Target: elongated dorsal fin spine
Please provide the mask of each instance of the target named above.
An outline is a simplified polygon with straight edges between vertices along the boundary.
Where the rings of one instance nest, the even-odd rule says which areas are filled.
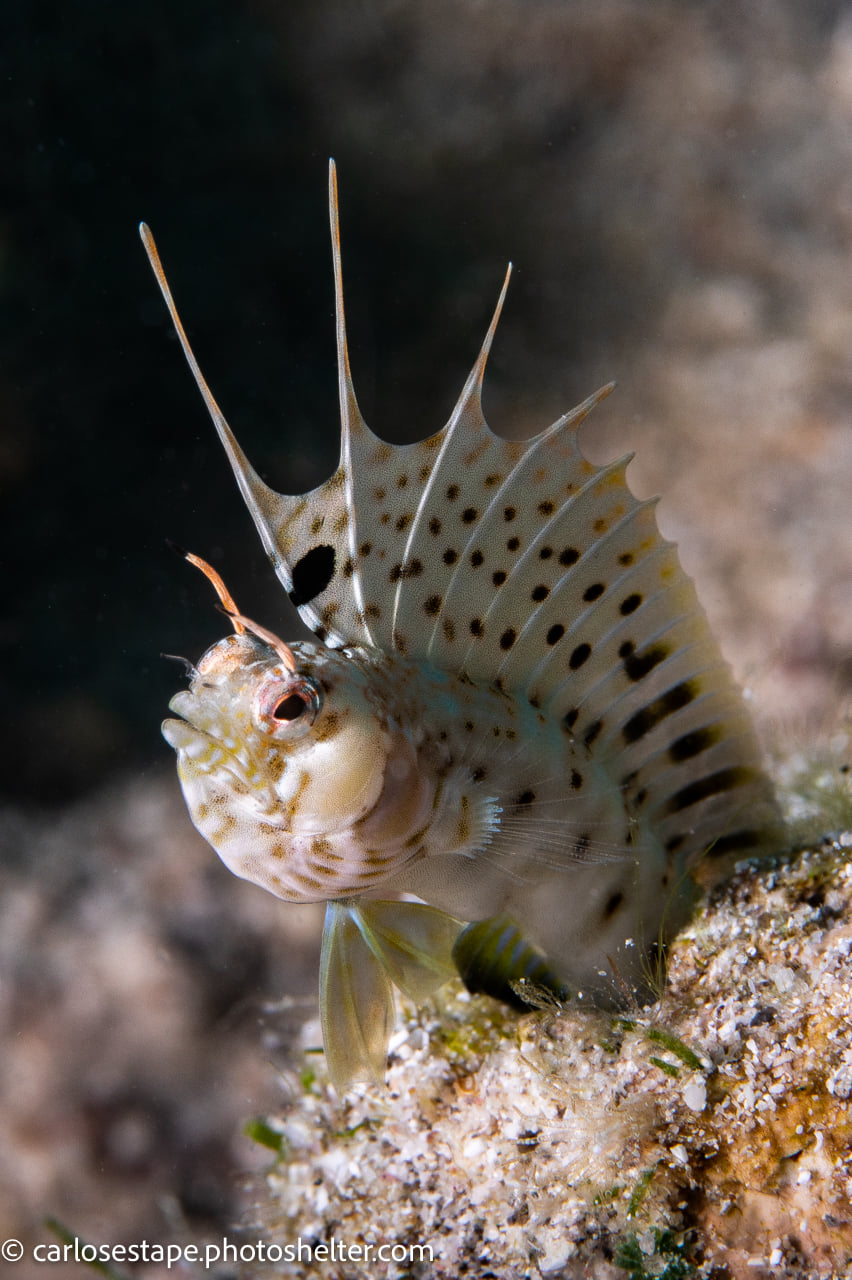
[[[449,432],[462,423],[466,431],[487,430],[487,424],[483,414],[481,398],[485,369],[507,294],[512,271],[511,261],[507,267],[503,283],[493,315],[475,363],[467,379],[449,420],[447,427]]]
[[[280,558],[278,548],[267,522],[267,512],[279,501],[279,496],[262,481],[253,468],[239,445],[202,372],[188,338],[175,303],[152,232],[144,221],[139,224],[140,236],[167,307],[186,359],[232,467],[242,495],[254,518],[268,555],[276,563]]]
[[[336,166],[334,160],[329,160],[329,215],[331,234],[334,280],[336,336],[339,393],[342,434],[342,445],[341,462],[345,466],[349,455],[349,442],[354,433],[365,431],[366,427],[356,399],[349,360],[344,304]]]

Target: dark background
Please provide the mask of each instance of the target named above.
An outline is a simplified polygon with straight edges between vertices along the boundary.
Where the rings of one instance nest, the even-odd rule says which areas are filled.
[[[640,496],[663,491],[659,520],[680,551],[758,717],[784,747],[843,740],[852,672],[852,12],[841,0],[538,0],[190,0],[128,4],[6,0],[0,9],[0,542],[5,552],[0,629],[0,1150],[0,1234],[43,1240],[45,1213],[98,1240],[190,1239],[227,1229],[249,1204],[240,1181],[259,1161],[241,1126],[301,1085],[288,1065],[299,1024],[313,1011],[319,912],[291,909],[229,876],[189,826],[159,724],[183,677],[161,652],[197,657],[226,630],[207,583],[165,547],[169,537],[216,564],[244,612],[291,638],[298,625],[268,566],[177,343],[135,229],[142,218],[152,226],[198,359],[247,454],[272,485],[296,493],[324,480],[336,465],[338,418],[326,188],[328,156],[337,159],[353,377],[367,422],[389,440],[421,438],[444,423],[478,349],[510,257],[516,270],[487,377],[485,409],[495,430],[530,435],[612,377],[620,387],[583,430],[583,448],[598,463],[637,448],[629,479]]]

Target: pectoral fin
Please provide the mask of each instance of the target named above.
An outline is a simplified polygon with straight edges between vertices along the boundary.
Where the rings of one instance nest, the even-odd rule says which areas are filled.
[[[327,905],[320,968],[320,1010],[326,1058],[332,1083],[339,1094],[355,1081],[382,1083],[388,1042],[393,1020],[393,988],[394,984],[417,1003],[458,972],[452,960],[452,948],[462,925],[444,913],[420,903],[369,901],[355,904],[337,901]]]

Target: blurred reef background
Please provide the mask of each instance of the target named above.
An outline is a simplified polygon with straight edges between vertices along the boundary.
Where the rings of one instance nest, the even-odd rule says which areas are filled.
[[[442,426],[475,357],[510,257],[516,271],[486,379],[485,411],[497,432],[530,435],[612,377],[620,386],[583,429],[583,447],[597,463],[635,448],[630,483],[640,496],[661,492],[660,526],[679,546],[723,646],[775,750],[844,741],[852,664],[852,10],[840,0],[594,0],[287,0],[181,0],[122,7],[102,0],[6,0],[0,15],[0,516],[6,573],[0,628],[3,734],[0,738],[0,1235],[44,1240],[46,1215],[95,1240],[204,1238],[237,1220],[258,1155],[241,1126],[271,1105],[295,1029],[312,1010],[320,914],[286,907],[228,876],[190,828],[158,724],[183,677],[161,652],[197,657],[224,632],[207,583],[165,548],[167,536],[212,561],[245,612],[292,639],[300,627],[270,570],[179,349],[135,230],[140,218],[151,224],[197,356],[234,430],[266,480],[297,493],[325,479],[337,462],[338,421],[326,183],[328,156],[337,159],[352,370],[366,421],[387,439],[417,439]]]

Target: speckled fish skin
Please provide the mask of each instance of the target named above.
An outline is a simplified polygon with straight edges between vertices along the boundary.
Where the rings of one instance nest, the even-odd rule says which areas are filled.
[[[528,441],[506,441],[491,433],[480,409],[482,380],[506,285],[478,359],[446,428],[419,444],[393,447],[374,436],[360,416],[350,376],[344,318],[334,165],[330,188],[343,442],[338,470],[309,495],[277,495],[252,470],[205,383],[187,342],[147,229],[142,233],[186,353],[278,577],[320,643],[292,645],[293,670],[263,638],[237,633],[208,650],[165,724],[192,820],[232,870],[289,902],[328,901],[319,993],[326,1051],[335,1085],[382,1074],[395,984],[418,999],[453,972],[453,948],[464,923],[495,919],[495,935],[518,939],[515,952],[535,955],[579,997],[605,1003],[630,990],[648,994],[649,951],[683,922],[692,907],[695,880],[719,878],[733,858],[772,850],[779,840],[780,819],[748,716],[673,547],[658,534],[653,503],[636,500],[625,483],[626,458],[598,469],[579,450],[576,429],[609,387]]]

